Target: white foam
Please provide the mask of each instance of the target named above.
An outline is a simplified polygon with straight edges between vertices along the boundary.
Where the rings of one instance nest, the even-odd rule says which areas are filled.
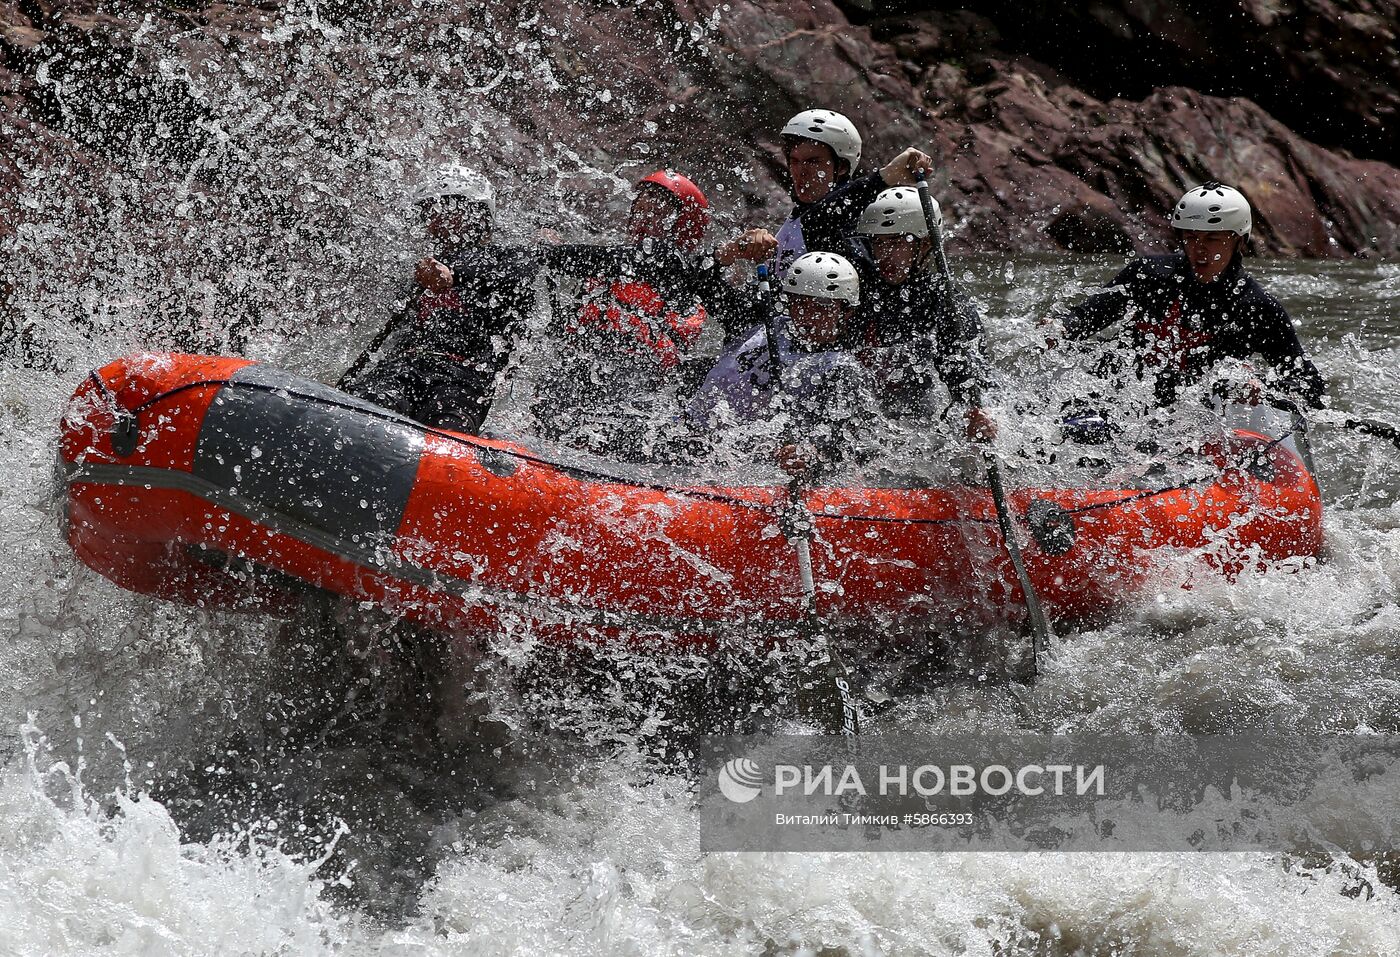
[[[177,827],[161,803],[120,790],[101,802],[83,787],[80,776],[63,763],[51,763],[35,728],[25,728],[26,755],[0,775],[0,953],[23,955],[113,954],[118,955],[273,953],[317,954],[337,952],[353,935],[350,922],[323,900],[317,862],[296,861],[258,837],[221,839],[204,845],[183,843]]]

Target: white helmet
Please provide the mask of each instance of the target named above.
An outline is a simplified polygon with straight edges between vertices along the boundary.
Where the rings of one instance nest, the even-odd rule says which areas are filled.
[[[866,236],[897,235],[911,235],[922,238],[929,235],[928,225],[917,189],[909,187],[895,187],[881,191],[876,198],[863,212],[859,220],[856,232]],[[936,200],[930,198],[931,209],[935,225],[942,227],[942,214]]]
[[[783,289],[787,294],[843,301],[852,307],[860,303],[858,275],[853,265],[842,256],[825,252],[809,252],[796,259],[790,266],[782,282]]]
[[[1171,216],[1171,226],[1182,230],[1223,231],[1233,232],[1242,238],[1250,234],[1252,221],[1249,203],[1237,189],[1214,182],[1209,182],[1190,190],[1183,196],[1173,210]]]
[[[459,197],[483,204],[494,217],[496,210],[495,191],[489,180],[479,172],[463,166],[446,166],[429,179],[420,184],[412,193],[412,202],[419,204],[445,197]]]
[[[853,123],[844,115],[825,109],[812,109],[800,113],[790,119],[782,130],[782,135],[817,141],[830,147],[837,157],[847,162],[850,174],[854,175],[861,154],[862,140]]]

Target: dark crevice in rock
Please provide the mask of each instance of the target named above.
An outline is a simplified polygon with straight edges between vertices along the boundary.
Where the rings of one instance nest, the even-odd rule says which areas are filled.
[[[1286,5],[1265,0],[1109,0],[1026,3],[1016,0],[984,0],[974,8],[987,27],[975,34],[958,36],[965,52],[946,55],[984,56],[1013,51],[1045,62],[1099,99],[1143,99],[1164,85],[1184,85],[1216,97],[1249,97],[1298,132],[1318,142],[1389,162],[1400,160],[1400,72],[1400,6],[1383,0],[1294,0]],[[858,4],[842,3],[854,22],[870,25],[877,36],[896,33],[899,23],[922,17],[940,25],[970,16],[967,6],[930,0],[895,0],[864,10]]]

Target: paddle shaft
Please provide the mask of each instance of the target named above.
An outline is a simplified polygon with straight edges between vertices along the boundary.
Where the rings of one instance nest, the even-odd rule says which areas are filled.
[[[802,637],[813,645],[815,654],[805,662],[807,667],[824,670],[834,693],[834,700],[827,702],[821,711],[827,716],[839,707],[840,734],[852,737],[859,732],[860,718],[850,680],[850,669],[823,629],[817,607],[815,581],[811,553],[811,517],[803,502],[799,480],[793,478],[787,486],[787,500],[779,520],[784,535],[795,553],[803,595]]]
[[[1029,576],[1016,535],[1016,530],[1002,480],[999,463],[991,453],[984,453],[988,480],[992,495],[999,529],[1015,574],[1022,590],[1031,628],[1031,639],[1032,675],[1037,674],[1040,657],[1054,636]]]
[[[1374,420],[1348,418],[1343,421],[1343,427],[1377,438],[1389,441],[1400,450],[1400,428]]]
[[[1289,413],[1293,432],[1294,444],[1305,467],[1313,476],[1316,483],[1317,476],[1312,453],[1309,431],[1309,422],[1301,408],[1290,399],[1277,398],[1268,403]]]
[[[1312,452],[1310,434],[1310,424],[1302,408],[1292,400],[1278,395],[1265,400],[1268,405],[1286,412],[1290,415],[1294,444],[1306,469],[1313,477],[1315,483],[1319,481]],[[1389,438],[1400,446],[1400,433],[1396,433],[1392,436],[1381,436]],[[1348,420],[1343,424],[1349,428],[1353,426],[1353,420]],[[1382,424],[1376,423],[1383,429],[1389,428]]]
[[[940,274],[951,287],[952,282],[951,271],[946,255],[940,215],[935,214],[926,178],[921,171],[917,176],[917,189],[926,224],[933,244],[933,251]]]
[[[1386,441],[1400,449],[1400,427],[1376,420],[1346,417],[1340,423],[1343,428]],[[1293,416],[1295,430],[1302,433],[1306,442],[1308,422],[1301,408],[1292,400],[1275,397],[1266,401],[1288,412]],[[1310,448],[1304,453],[1304,443],[1299,443],[1299,449],[1306,459],[1305,464],[1313,472]],[[1324,424],[1337,424],[1329,423],[1323,419]]]
[[[982,454],[986,467],[998,524],[1012,567],[1022,591],[1030,625],[1032,676],[1036,673],[1041,654],[1054,637],[1025,565],[1002,480],[999,462],[991,452],[984,450]],[[941,223],[934,211],[926,177],[921,171],[917,176],[917,190],[939,269],[951,295],[953,280],[944,250]]]
[[[787,485],[785,499],[779,517],[779,527],[795,554],[803,596],[802,638],[815,646],[816,655],[805,663],[808,667],[819,668],[825,671],[834,692],[835,700],[829,703],[839,706],[841,734],[850,737],[859,733],[860,717],[851,686],[849,669],[821,626],[816,600],[816,588],[811,555],[811,517],[804,504],[800,480],[794,476]],[[760,266],[759,277],[760,300],[763,304],[765,337],[772,384],[775,396],[783,391],[780,359],[768,304],[769,290],[766,268]],[[823,712],[829,714],[832,709],[823,707]]]
[[[407,302],[383,327],[355,361],[337,381],[337,387],[342,388],[354,382],[376,356],[378,352],[392,334],[400,328],[410,317],[427,290],[421,288],[412,294]]]

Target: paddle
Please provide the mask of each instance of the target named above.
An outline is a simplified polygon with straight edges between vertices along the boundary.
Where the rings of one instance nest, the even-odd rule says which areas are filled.
[[[1347,418],[1342,423],[1343,427],[1374,437],[1389,441],[1400,450],[1400,428],[1371,419],[1355,419]]]
[[[336,386],[341,389],[353,384],[373,359],[377,358],[378,352],[392,334],[397,331],[414,312],[421,298],[426,294],[427,290],[419,287],[404,305],[381,329],[356,360],[337,381]]]
[[[1343,414],[1343,418],[1339,421],[1330,417],[1317,417],[1317,421],[1331,425],[1339,425],[1347,429],[1389,442],[1400,449],[1400,427],[1373,419],[1355,418]],[[1292,400],[1276,396],[1266,399],[1266,402],[1288,412],[1293,416],[1295,429],[1306,436],[1308,423],[1301,408]],[[1305,463],[1311,472],[1313,469],[1310,461]]]
[[[1016,534],[1016,528],[1005,492],[998,459],[992,452],[983,449],[982,454],[993,499],[999,529],[1015,574],[1022,589],[1031,629],[1031,678],[1036,675],[1041,654],[1054,637],[1026,568]],[[917,189],[939,270],[951,295],[953,281],[944,249],[940,217],[934,207],[925,175],[921,170],[917,175]]]
[[[1318,480],[1311,448],[1308,419],[1301,408],[1293,400],[1280,396],[1271,396],[1264,399],[1264,404],[1288,413],[1291,419],[1292,437],[1299,456],[1308,472],[1314,476],[1314,482]]]
[[[817,711],[827,726],[848,737],[858,734],[860,727],[860,715],[852,688],[849,668],[826,634],[821,623],[816,601],[816,589],[811,556],[812,519],[803,501],[800,478],[792,477],[786,488],[785,499],[778,516],[779,527],[796,556],[803,595],[803,614],[799,631],[803,644],[812,652],[802,664],[808,672],[801,687],[810,691]],[[759,295],[764,307],[764,328],[770,370],[775,396],[782,393],[781,365],[769,308],[770,294],[766,266],[759,266]]]
[[[1283,397],[1272,397],[1266,400],[1269,404],[1288,412],[1292,418],[1295,444],[1307,470],[1318,480],[1311,448],[1308,419],[1297,403]],[[1400,428],[1386,423],[1371,419],[1353,418],[1345,415],[1339,420],[1329,417],[1316,417],[1316,421],[1331,425],[1339,425],[1344,428],[1368,436],[1386,441],[1400,449]]]

